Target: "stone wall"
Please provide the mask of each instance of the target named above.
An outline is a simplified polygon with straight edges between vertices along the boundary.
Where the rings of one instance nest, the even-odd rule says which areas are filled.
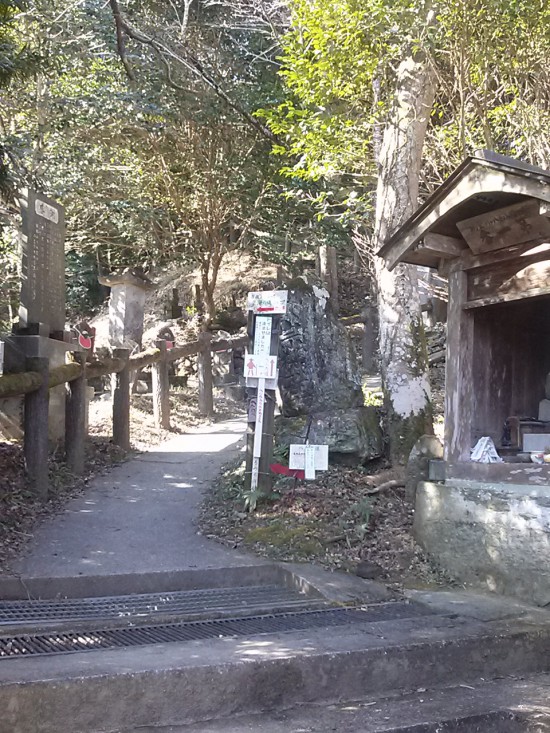
[[[550,488],[508,484],[495,484],[461,481],[442,483],[420,482],[417,489],[414,534],[420,544],[438,563],[459,581],[542,605],[550,604]]]

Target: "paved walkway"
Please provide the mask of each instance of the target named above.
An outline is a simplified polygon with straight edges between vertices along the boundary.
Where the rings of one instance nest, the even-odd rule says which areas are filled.
[[[63,513],[48,520],[37,530],[25,556],[14,565],[15,572],[27,577],[66,577],[115,574],[128,574],[250,565],[258,561],[198,535],[195,523],[203,491],[215,479],[224,464],[238,455],[244,444],[245,423],[236,420],[202,427],[173,439],[117,467],[106,475],[93,480],[84,495],[71,501]]]

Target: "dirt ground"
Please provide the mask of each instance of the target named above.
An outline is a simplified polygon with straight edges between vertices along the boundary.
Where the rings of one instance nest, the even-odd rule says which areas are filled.
[[[170,399],[171,431],[156,427],[153,415],[152,395],[148,394],[135,394],[131,396],[130,427],[131,442],[134,449],[139,451],[158,444],[169,438],[175,433],[181,433],[190,427],[196,426],[205,422],[198,409],[198,389],[194,385],[171,392]],[[89,435],[109,440],[111,435],[111,418],[112,404],[109,393],[95,399],[90,403]],[[239,409],[234,402],[226,398],[222,390],[214,389],[215,419],[223,420],[235,416]]]

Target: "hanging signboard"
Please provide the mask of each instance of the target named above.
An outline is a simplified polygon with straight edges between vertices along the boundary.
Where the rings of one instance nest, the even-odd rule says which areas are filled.
[[[268,315],[285,314],[287,310],[288,291],[284,290],[278,290],[276,291],[260,291],[248,293],[248,310],[260,315],[264,314]]]

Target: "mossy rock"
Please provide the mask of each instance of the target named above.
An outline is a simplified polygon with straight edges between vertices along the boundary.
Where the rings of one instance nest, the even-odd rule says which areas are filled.
[[[325,444],[329,446],[329,455],[332,461],[358,465],[381,456],[384,448],[383,438],[379,422],[378,410],[372,407],[359,407],[353,409],[314,413],[311,417],[311,426],[309,432],[309,442],[315,444]],[[291,444],[302,444],[305,439],[309,418],[302,416],[286,418],[281,416],[275,419],[275,436],[276,444],[285,448]]]
[[[291,526],[283,520],[276,520],[265,526],[255,528],[248,531],[244,538],[244,542],[249,545],[256,544],[263,545],[266,549],[273,548],[295,556],[303,556],[307,557],[317,555],[323,551],[323,546],[316,534],[312,525],[308,523],[298,526]]]

